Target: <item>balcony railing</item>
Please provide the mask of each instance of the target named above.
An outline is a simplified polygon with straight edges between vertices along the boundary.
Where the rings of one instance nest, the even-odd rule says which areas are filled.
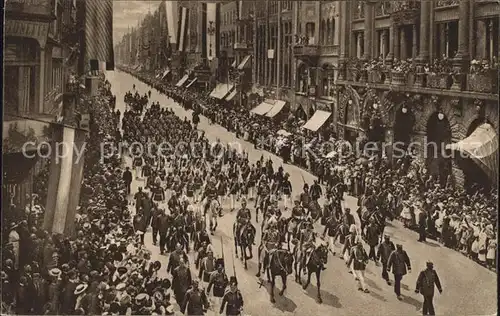
[[[296,45],[293,47],[294,55],[299,56],[312,56],[312,57],[321,55],[320,54],[320,47],[317,45]]]

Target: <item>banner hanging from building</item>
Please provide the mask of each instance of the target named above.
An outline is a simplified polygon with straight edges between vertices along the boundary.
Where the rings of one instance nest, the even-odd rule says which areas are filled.
[[[178,47],[178,51],[183,52],[185,51],[186,45],[187,39],[186,41],[187,35],[188,24],[189,14],[189,9],[185,7],[181,7],[180,11],[180,15],[178,31],[178,41],[177,39]]]
[[[89,61],[95,59],[106,63],[106,70],[114,70],[113,25],[113,0],[86,0],[84,5],[85,9],[85,65],[89,66],[90,65]]]
[[[177,33],[178,21],[178,8],[177,1],[166,1],[165,3],[167,30],[170,44],[176,44],[177,42],[177,37],[178,31]]]
[[[44,229],[56,233],[63,234],[68,233],[68,228],[72,227],[74,222],[78,203],[83,175],[83,166],[86,131],[57,124],[51,124],[52,134],[50,169],[48,185],[46,210],[44,221]]]
[[[219,46],[220,32],[220,4],[216,3],[203,3],[202,27],[203,25],[202,40],[203,50],[202,55],[210,61],[219,56],[219,52],[218,50]]]

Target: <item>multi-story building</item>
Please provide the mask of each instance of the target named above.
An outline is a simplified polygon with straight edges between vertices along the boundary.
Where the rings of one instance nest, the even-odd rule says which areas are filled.
[[[237,1],[230,1],[221,4],[220,13],[220,25],[219,29],[220,33],[219,48],[219,61],[217,77],[218,81],[223,82],[230,82],[229,73],[231,67],[236,67],[236,60],[235,56],[234,45],[236,42],[237,25],[238,15],[238,8]]]
[[[499,2],[484,1],[436,0],[438,1],[340,1],[340,59],[341,69],[337,83],[340,87],[338,96],[337,131],[340,136],[352,141],[361,136],[373,141],[391,143],[400,142],[406,150],[411,141],[419,145],[412,148],[425,162],[429,171],[443,183],[450,177],[458,183],[484,182],[487,178],[496,180],[498,155],[497,146],[480,142],[498,142],[498,65],[499,43],[498,22]],[[448,154],[451,147],[468,153],[482,168],[477,167],[472,159],[450,159]],[[387,155],[394,154],[394,147],[388,146]],[[448,148],[436,151],[432,146]]]

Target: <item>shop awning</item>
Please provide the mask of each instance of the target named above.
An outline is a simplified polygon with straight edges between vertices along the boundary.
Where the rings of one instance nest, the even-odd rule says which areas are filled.
[[[170,70],[168,69],[164,71],[161,78],[163,80],[170,72]]]
[[[274,103],[273,108],[268,112],[266,114],[267,117],[271,117],[271,118],[277,115],[284,107],[286,103],[286,101],[279,100],[275,100]]]
[[[237,69],[239,70],[243,70],[249,62],[249,61],[251,57],[251,55],[247,55],[240,64],[239,64]]]
[[[231,67],[236,67],[236,61],[235,59],[231,65]]]
[[[176,87],[180,87],[183,86],[188,79],[189,76],[187,75],[185,75],[177,82]]]
[[[472,134],[459,142],[447,145],[445,148],[465,153],[477,164],[481,167],[490,178],[496,183],[498,172],[498,137],[494,128],[489,124],[485,123],[476,128]]]
[[[265,101],[264,101],[256,107],[249,112],[259,115],[264,115],[270,111],[273,107],[274,105]]]
[[[230,84],[225,84],[219,83],[213,91],[211,92],[210,97],[216,98],[221,100],[225,98],[232,90],[234,86]]]
[[[317,131],[327,120],[331,115],[331,114],[332,113],[324,111],[318,110],[314,113],[314,115],[301,127],[312,131]]]
[[[234,89],[225,99],[226,101],[230,101],[234,99],[238,92],[238,90]]]
[[[197,78],[195,78],[187,84],[186,88],[190,88],[192,85],[193,87],[193,85],[197,80]]]

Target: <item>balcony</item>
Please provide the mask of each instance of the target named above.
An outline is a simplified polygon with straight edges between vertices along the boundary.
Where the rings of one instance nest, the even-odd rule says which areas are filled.
[[[55,19],[53,11],[53,0],[7,0],[5,4],[5,12],[8,17],[30,18],[37,17],[46,20],[50,21]]]
[[[294,55],[298,57],[319,57],[320,53],[320,46],[316,45],[295,45],[293,48]]]
[[[403,1],[391,1],[390,5],[391,11],[391,17],[393,21],[396,25],[407,25],[416,23],[419,17],[420,13],[420,1],[408,0]]]
[[[250,42],[237,42],[239,43],[234,43],[234,50],[239,51],[244,51],[253,49],[253,44]]]

